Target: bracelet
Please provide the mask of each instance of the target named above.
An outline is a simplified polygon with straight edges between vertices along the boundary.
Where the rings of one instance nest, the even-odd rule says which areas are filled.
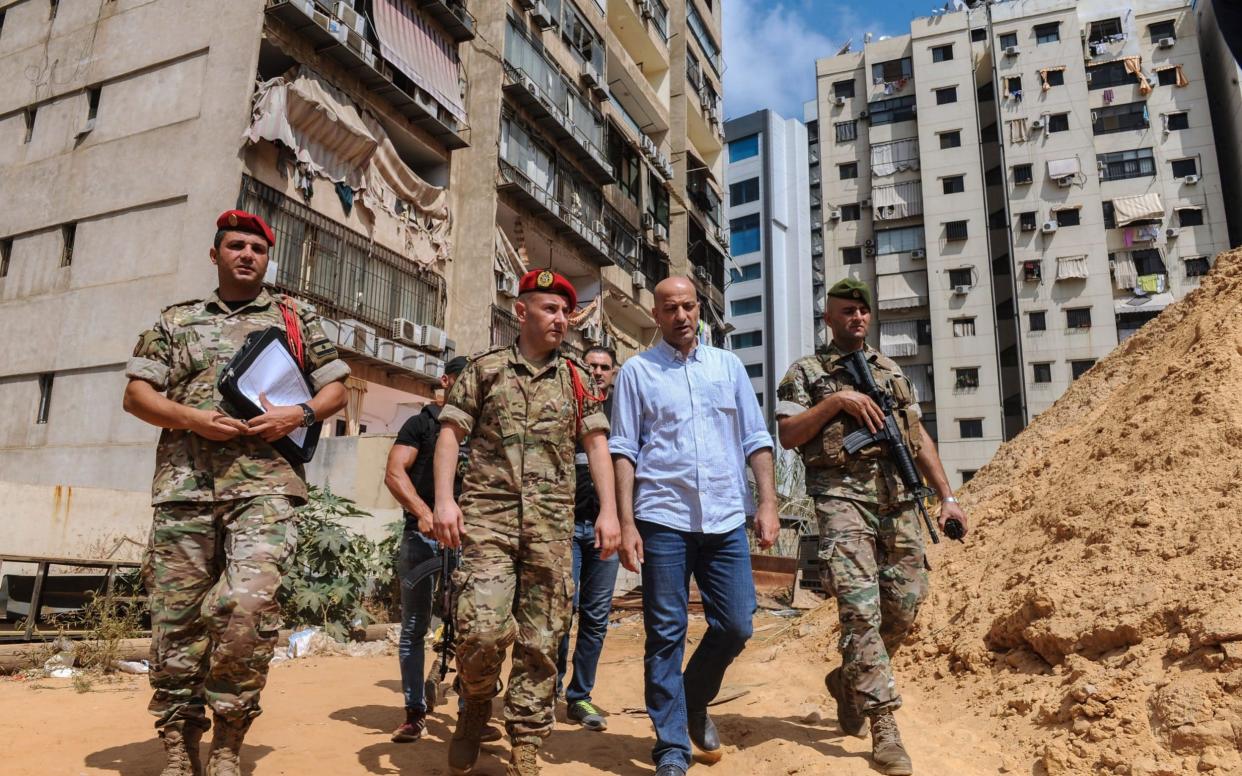
[[[959,501],[953,496],[948,496],[950,497],[945,497],[940,500],[944,503],[952,503],[956,504]]]

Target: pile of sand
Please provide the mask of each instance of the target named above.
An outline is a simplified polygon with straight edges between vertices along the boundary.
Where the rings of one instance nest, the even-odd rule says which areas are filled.
[[[1141,330],[1074,384],[1059,401],[1000,451],[966,488],[962,500],[976,527],[966,543],[935,552],[934,588],[910,646],[897,656],[899,680],[917,682],[925,691],[958,696],[965,711],[996,717],[996,734],[1012,748],[1012,767],[1023,773],[1090,774],[1242,773],[1242,509],[1242,250],[1221,255],[1202,286]]]

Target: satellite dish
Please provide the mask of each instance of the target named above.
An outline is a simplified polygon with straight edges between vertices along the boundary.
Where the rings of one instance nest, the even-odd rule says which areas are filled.
[[[843,55],[850,52],[851,47],[852,43],[852,38],[846,41],[841,47],[837,53],[837,56]]]

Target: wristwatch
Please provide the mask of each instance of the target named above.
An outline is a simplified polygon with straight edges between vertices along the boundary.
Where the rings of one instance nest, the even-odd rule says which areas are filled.
[[[308,428],[316,422],[315,410],[308,403],[302,403],[298,405],[302,410],[303,414],[302,427]]]

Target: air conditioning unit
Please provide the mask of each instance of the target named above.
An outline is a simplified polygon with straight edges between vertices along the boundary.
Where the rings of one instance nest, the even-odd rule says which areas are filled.
[[[427,355],[421,352],[411,350],[407,350],[403,353],[401,365],[405,368],[418,373],[424,373]]]
[[[1087,71],[1085,75],[1087,75],[1085,79],[1088,84],[1092,82],[1093,78],[1093,74],[1091,71]]]
[[[1042,117],[1032,121],[1029,126],[1030,130],[1035,131],[1044,130],[1046,121]]]
[[[926,250],[921,248],[916,248],[911,251],[911,259],[921,260],[926,258]]]
[[[869,115],[868,111],[867,110],[863,110],[859,112],[858,117],[861,119],[867,119]]]
[[[447,335],[443,330],[433,326],[425,325],[420,327],[420,336],[414,345],[425,348],[434,352],[441,352],[445,350],[447,345]]]
[[[707,269],[701,266],[694,266],[694,275],[699,281],[710,286],[710,276]]]
[[[1198,183],[1201,179],[1200,175],[1196,174],[1192,174],[1184,177],[1182,182],[1187,185],[1194,185]]]
[[[1067,188],[1073,185],[1074,181],[1073,176],[1063,176],[1056,179],[1058,187]]]
[[[499,273],[495,275],[496,281],[496,288],[498,293],[507,298],[516,298],[518,294],[519,279],[515,275],[508,273]]]
[[[663,160],[661,169],[660,171],[663,177],[667,180],[671,180],[674,176],[674,169],[671,160]]]
[[[1058,225],[1056,221],[1045,221],[1041,227],[1041,231],[1046,234],[1055,232],[1058,228]]]
[[[642,287],[646,285],[646,277],[643,272],[637,270],[631,271],[631,280],[633,285],[637,287]]]
[[[709,93],[703,92],[700,96],[700,104],[701,108],[705,111],[712,106],[713,100]]]
[[[860,207],[871,207],[871,198],[863,198],[859,203]]]
[[[831,210],[829,213],[829,220],[840,220],[842,216],[841,210]]]
[[[552,28],[557,24],[551,12],[543,0],[539,0],[531,11],[531,20],[535,25],[544,30]]]
[[[609,100],[610,92],[607,86],[602,82],[590,88],[592,95],[597,99],[601,101]]]
[[[604,222],[600,220],[597,220],[592,223],[592,230],[596,233],[602,235],[607,233],[606,227]]]
[[[640,141],[640,150],[649,158],[653,157],[657,153],[657,149],[654,143],[650,137],[646,135],[642,135]]]
[[[1166,228],[1165,233],[1166,239],[1172,239],[1177,237],[1179,230],[1173,227],[1168,227],[1170,228]]]
[[[444,361],[436,357],[428,355],[424,360],[423,368],[420,372],[425,376],[434,380],[438,380],[444,373]]]
[[[959,296],[966,295],[970,289],[970,285],[961,284],[953,286],[953,294]]]
[[[1166,37],[1158,39],[1157,43],[1157,47],[1163,49],[1172,48],[1176,42],[1176,38],[1172,37]]]
[[[584,67],[581,76],[582,83],[589,88],[593,88],[599,85],[600,81],[600,74],[592,67]]]
[[[841,96],[836,96],[833,101],[836,106],[841,107],[845,105],[845,98]]]
[[[401,350],[400,346],[391,340],[381,337],[377,338],[376,356],[381,360],[400,363],[400,358],[396,351]]]
[[[533,95],[539,95],[540,91],[534,79],[527,75],[523,74],[522,79],[523,88],[529,93]]]
[[[365,35],[366,31],[366,18],[355,9],[350,2],[337,2],[335,9],[335,15],[340,19],[351,29],[361,35]]]
[[[668,237],[668,231],[666,226],[658,222],[654,227],[654,231],[657,241],[667,241]]]
[[[419,325],[407,319],[401,318],[394,318],[392,328],[392,338],[396,341],[411,345],[417,345],[419,338]]]
[[[1005,56],[1009,57],[1016,56],[1020,53],[1020,48],[1017,46],[1007,46],[1004,51]]]
[[[647,232],[652,230],[655,224],[654,215],[648,212],[643,212],[639,221],[644,232]]]
[[[643,19],[647,19],[654,16],[654,10],[650,0],[638,0],[637,4],[640,14]]]
[[[374,327],[353,319],[345,319],[340,322],[340,337],[338,343],[357,352],[367,355],[375,355],[377,344],[377,338]]]

